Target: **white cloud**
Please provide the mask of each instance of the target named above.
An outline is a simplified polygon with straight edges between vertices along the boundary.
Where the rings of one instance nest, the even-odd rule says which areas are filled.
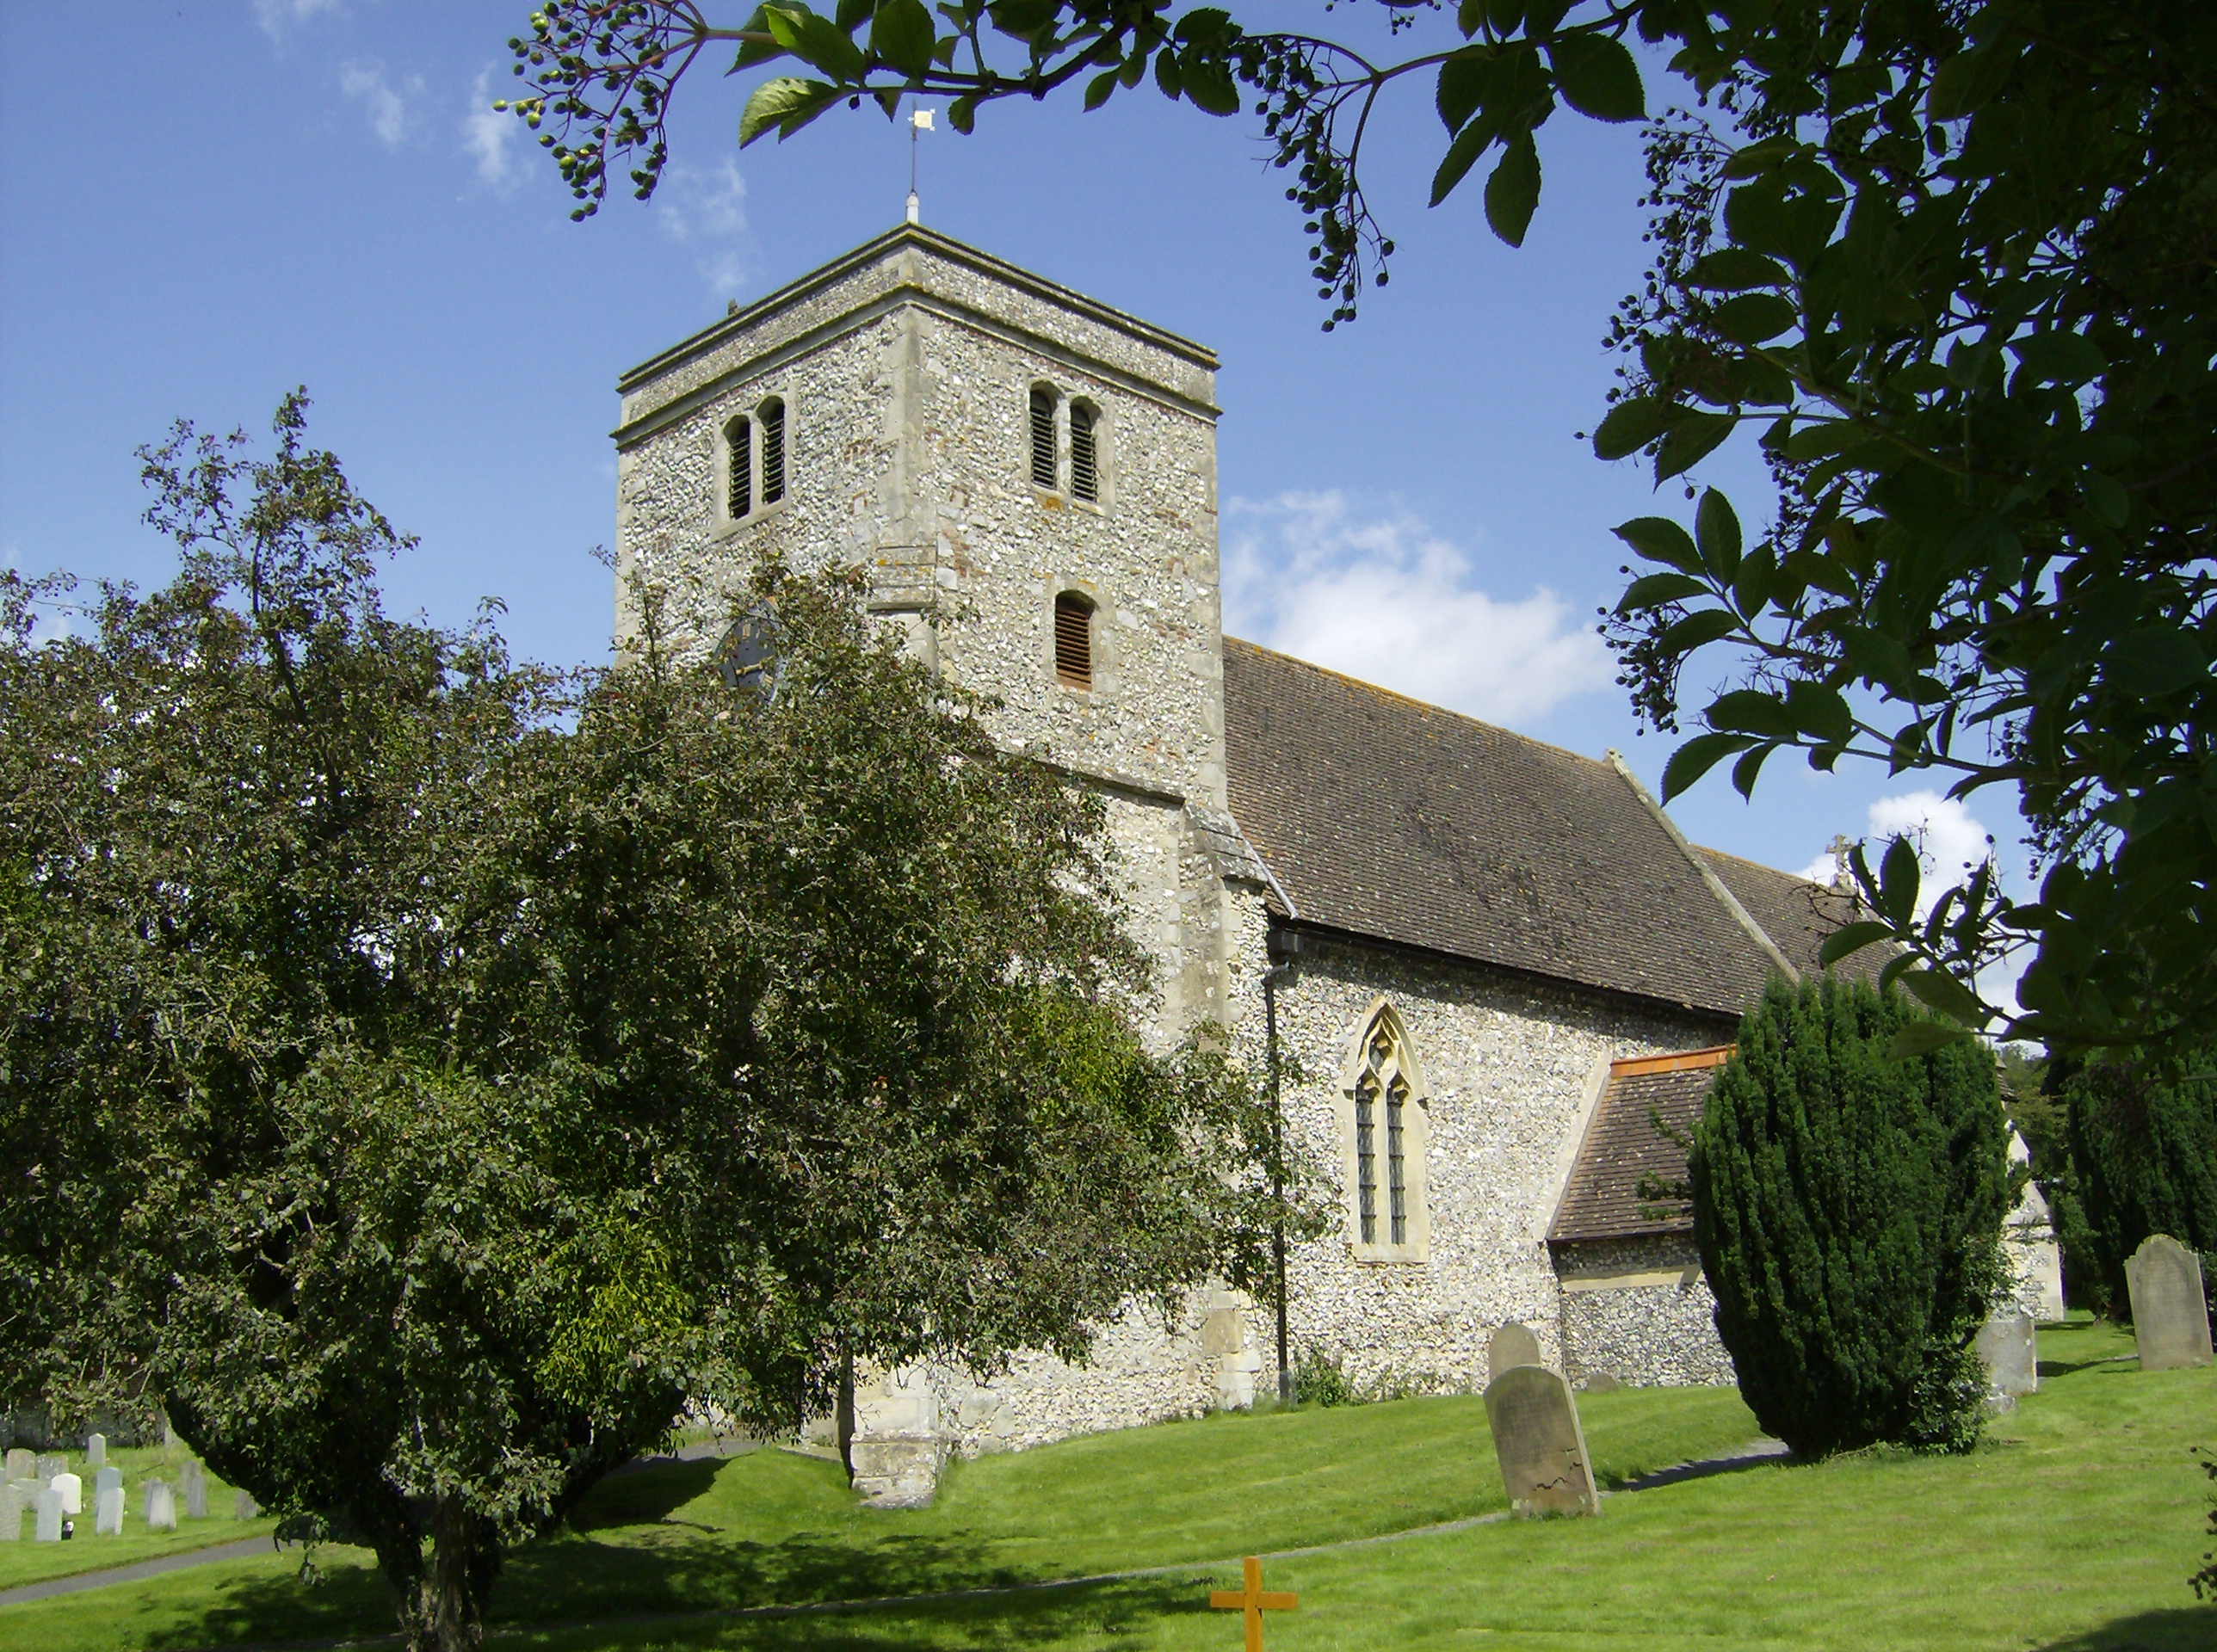
[[[479,73],[473,85],[470,107],[461,124],[464,147],[474,161],[480,182],[503,194],[517,183],[520,173],[515,147],[522,139],[521,122],[513,113],[492,109],[491,94],[493,70],[490,66]]]
[[[1937,897],[1960,884],[1994,854],[1990,832],[1962,801],[1925,788],[1872,801],[1867,810],[1866,854],[1874,872],[1887,843],[1897,835],[1907,835],[1918,852],[1923,874],[1919,892],[1919,914],[1928,913]],[[1836,861],[1829,848],[1800,870],[1800,877],[1827,885],[1832,880]]]
[[[736,163],[727,157],[707,169],[674,164],[665,170],[655,195],[657,219],[666,237],[696,250],[695,268],[701,280],[719,298],[737,297],[754,280],[754,250],[745,209],[746,183]]]
[[[361,105],[368,115],[373,131],[386,148],[397,150],[410,136],[416,124],[414,106],[421,101],[426,89],[421,77],[412,76],[397,87],[389,78],[381,61],[349,61],[341,66],[340,87],[346,96]]]
[[[274,40],[282,40],[292,29],[301,27],[324,14],[336,14],[343,9],[343,0],[254,0],[254,9],[261,28]]]
[[[1263,503],[1234,499],[1226,510],[1227,627],[1281,650],[1415,697],[1498,722],[1539,718],[1569,696],[1605,687],[1614,676],[1609,654],[1594,630],[1570,622],[1570,604],[1545,587],[1516,601],[1501,601],[1474,585],[1470,561],[1461,549],[1405,510],[1364,515],[1339,490],[1285,493]]]

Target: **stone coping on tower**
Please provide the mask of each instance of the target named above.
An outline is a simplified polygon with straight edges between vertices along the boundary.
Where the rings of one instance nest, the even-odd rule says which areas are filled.
[[[917,305],[1103,376],[1129,390],[1214,418],[1215,352],[922,225],[902,225],[713,324],[623,373],[617,383],[623,406],[614,440],[626,447],[682,415],[733,381],[770,370],[781,361],[863,326],[900,305]]]

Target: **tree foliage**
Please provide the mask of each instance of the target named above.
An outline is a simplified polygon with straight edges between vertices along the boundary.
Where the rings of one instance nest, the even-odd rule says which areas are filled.
[[[1917,1014],[1893,992],[1829,976],[1794,986],[1775,979],[1741,1025],[1736,1050],[1719,1073],[1693,1135],[1688,1168],[1697,1245],[1742,1394],[1764,1428],[1806,1458],[1886,1441],[1929,1450],[1968,1450],[1980,1430],[1985,1381],[1971,1342],[2007,1283],[2000,1229],[2016,1193],[1992,1056],[1972,1044],[1953,1040],[1919,1057],[1892,1055],[1896,1033]]]
[[[1126,935],[1098,802],[994,745],[969,700],[870,630],[849,583],[761,569],[749,600],[776,614],[776,693],[738,690],[652,644],[606,673],[557,675],[511,662],[491,621],[454,632],[383,612],[376,564],[409,542],[352,491],[333,456],[306,448],[300,397],[281,408],[271,458],[180,428],[145,459],[153,521],[179,542],[178,576],[154,595],[104,588],[67,638],[41,641],[35,619],[67,586],[0,574],[0,1271],[7,1285],[4,1391],[71,1413],[160,1405],[214,1468],[306,1535],[344,1536],[374,1548],[411,1647],[470,1647],[504,1550],[549,1528],[608,1470],[662,1437],[690,1397],[775,1429],[824,1405],[847,1359],[997,1361],[1018,1347],[1084,1358],[1093,1323],[1208,1275],[1260,1280],[1271,1219],[1262,1100],[1221,1054],[1151,1054],[1132,1030],[1148,970]]]
[[[2112,1060],[2076,1065],[2060,1080],[2074,1178],[2083,1213],[2084,1248],[2090,1254],[2101,1311],[2121,1320],[2131,1317],[2125,1263],[2149,1236],[2165,1233],[2201,1254],[2205,1290],[2217,1294],[2217,1059],[2206,1051],[2166,1065]]]
[[[679,80],[705,52],[730,51],[730,70],[791,68],[756,85],[741,117],[741,141],[791,134],[834,105],[939,93],[965,132],[984,102],[1082,84],[1089,109],[1145,82],[1209,114],[1256,115],[1305,225],[1329,327],[1348,318],[1393,250],[1362,192],[1362,148],[1377,99],[1405,78],[1430,84],[1443,131],[1434,203],[1484,169],[1483,211],[1502,239],[1521,243],[1541,193],[1536,133],[1561,106],[1606,121],[1642,119],[1650,106],[1632,41],[1660,49],[1706,110],[1650,128],[1657,264],[1615,322],[1627,379],[1593,434],[1602,458],[1649,457],[1658,482],[1682,476],[1744,426],[1757,432],[1782,490],[1778,516],[1751,547],[1721,495],[1704,496],[1693,530],[1658,515],[1619,530],[1642,563],[1612,616],[1627,687],[1657,726],[1677,728],[1689,666],[1720,675],[1664,777],[1667,798],[1727,758],[1742,791],[1785,749],[1825,769],[1850,755],[1948,779],[1955,794],[2006,786],[2030,824],[2038,899],[2009,898],[1991,866],[1924,907],[1912,879],[1854,861],[1875,915],[1841,947],[1887,939],[1931,967],[1904,981],[1952,1020],[2067,1047],[2165,1050],[2217,1006],[2208,559],[2217,338],[2210,300],[2217,214],[2217,15],[2189,0],[1545,0],[1380,1],[1410,54],[1380,62],[1349,43],[1149,0],[861,0],[718,9],[700,0],[547,0],[512,45],[528,92],[516,102],[589,214],[619,164],[646,196],[668,156],[663,121]],[[1980,970],[2029,949],[2017,1016],[1979,996]]]

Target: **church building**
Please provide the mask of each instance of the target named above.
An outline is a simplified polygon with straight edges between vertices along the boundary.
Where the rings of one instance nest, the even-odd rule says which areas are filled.
[[[1740,1015],[1773,974],[1806,974],[1845,897],[1794,876],[1689,844],[1619,755],[1582,757],[1221,633],[1213,352],[925,228],[905,225],[729,316],[625,374],[618,443],[618,605],[634,570],[670,593],[682,634],[703,657],[718,645],[752,557],[773,548],[800,570],[837,561],[868,570],[870,606],[947,676],[999,700],[997,734],[1102,795],[1130,879],[1130,913],[1159,973],[1159,1044],[1215,1020],[1260,1063],[1267,971],[1282,1043],[1305,1076],[1283,1099],[1288,1131],[1336,1172],[1341,1226],[1288,1260],[1291,1344],[1337,1360],[1357,1385],[1439,1392],[1483,1388],[1491,1330],[1516,1319],[1574,1384],[1729,1383],[1685,1212],[1642,1195],[1643,1180],[1683,1174],[1683,1151],[1655,1126],[1690,1121]],[[1174,1328],[1136,1310],[1103,1332],[1087,1366],[1029,1354],[988,1384],[936,1368],[866,1375],[855,1398],[851,1452],[857,1488],[881,1502],[924,1500],[944,1459],[1249,1402],[1275,1380],[1273,1314],[1233,1292],[1201,1291]]]

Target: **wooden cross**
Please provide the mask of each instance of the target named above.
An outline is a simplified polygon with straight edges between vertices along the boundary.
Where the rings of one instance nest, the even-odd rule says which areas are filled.
[[[1261,1563],[1258,1556],[1247,1556],[1244,1562],[1244,1588],[1240,1591],[1212,1591],[1209,1604],[1213,1609],[1244,1611],[1245,1652],[1263,1652],[1261,1612],[1264,1610],[1292,1610],[1297,1607],[1298,1595],[1288,1592],[1263,1592],[1261,1587]]]

